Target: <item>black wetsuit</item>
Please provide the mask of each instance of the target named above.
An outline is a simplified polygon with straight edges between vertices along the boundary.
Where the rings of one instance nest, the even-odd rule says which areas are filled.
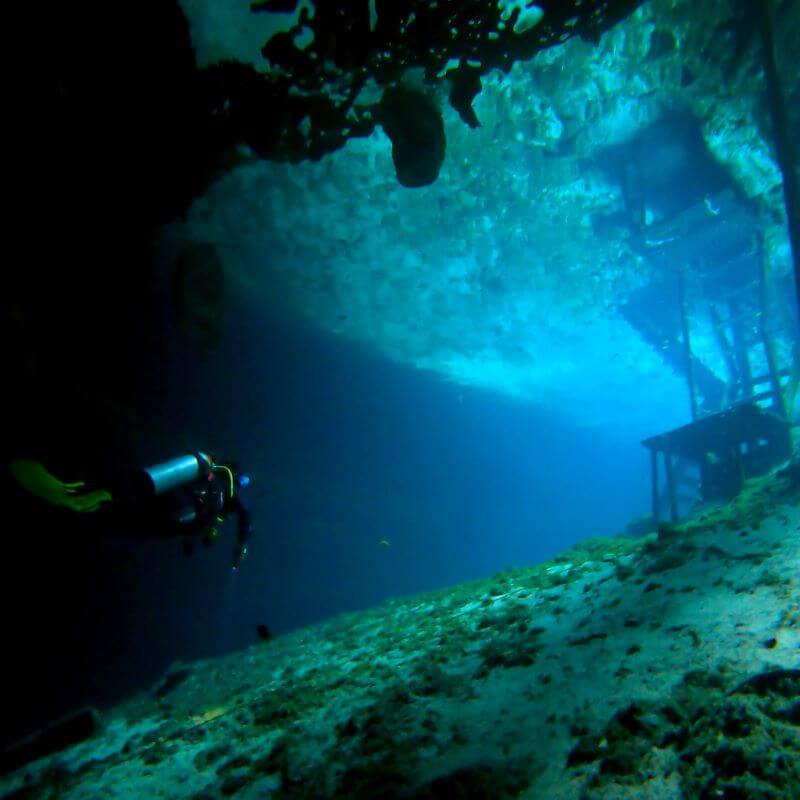
[[[120,532],[142,538],[161,538],[175,536],[192,536],[204,533],[214,526],[217,516],[224,516],[239,505],[238,497],[227,498],[220,477],[212,476],[211,482],[205,474],[195,482],[172,490],[162,495],[156,496],[140,472],[110,483],[108,487],[114,501],[105,509],[105,516],[111,517]]]

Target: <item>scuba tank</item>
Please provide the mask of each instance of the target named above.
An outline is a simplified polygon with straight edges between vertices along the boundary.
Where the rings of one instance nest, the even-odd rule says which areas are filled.
[[[146,468],[141,473],[147,484],[151,495],[159,496],[179,487],[194,483],[212,470],[212,459],[204,453],[198,453],[177,457]]]

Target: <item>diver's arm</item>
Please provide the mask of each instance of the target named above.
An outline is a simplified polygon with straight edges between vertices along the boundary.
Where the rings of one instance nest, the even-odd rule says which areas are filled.
[[[66,508],[81,513],[94,512],[100,509],[103,503],[112,501],[112,495],[104,489],[82,493],[84,482],[66,483],[61,481],[50,473],[40,462],[29,459],[17,459],[9,463],[9,470],[19,485],[35,496],[52,505]]]

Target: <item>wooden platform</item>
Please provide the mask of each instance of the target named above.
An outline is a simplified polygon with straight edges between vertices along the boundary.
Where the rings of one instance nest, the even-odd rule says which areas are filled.
[[[668,432],[646,439],[641,443],[651,451],[653,512],[656,522],[660,520],[661,488],[659,469],[659,454],[664,462],[666,485],[666,496],[672,522],[678,521],[678,498],[676,482],[676,462],[681,459],[695,464],[699,471],[699,491],[701,500],[725,500],[735,495],[741,488],[744,480],[760,475],[790,457],[792,451],[791,430],[787,421],[771,411],[760,408],[755,402],[745,402],[715,414],[709,415]]]

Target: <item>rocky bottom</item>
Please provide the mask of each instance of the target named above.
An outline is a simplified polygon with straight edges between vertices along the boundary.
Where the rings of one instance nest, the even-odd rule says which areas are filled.
[[[704,512],[682,526],[663,526],[645,537],[586,540],[550,563],[507,571],[484,580],[382,605],[265,642],[225,658],[175,666],[157,687],[97,716],[78,715],[59,751],[35,761],[20,757],[0,783],[4,798],[41,800],[151,797],[199,800],[238,798],[390,800],[483,799],[619,800],[623,798],[710,800],[800,800],[800,492],[796,475],[785,471],[751,484],[729,505]]]

